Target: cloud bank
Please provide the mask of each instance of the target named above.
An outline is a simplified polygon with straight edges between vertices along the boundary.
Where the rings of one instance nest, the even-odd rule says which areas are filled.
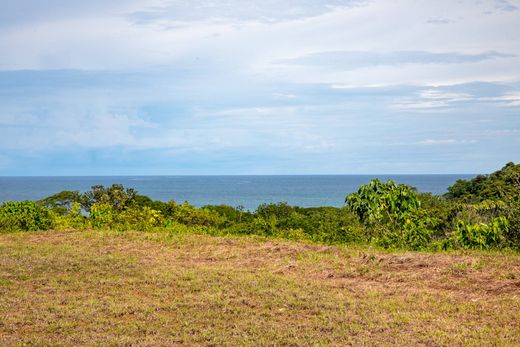
[[[112,1],[47,1],[23,0],[0,3],[0,174],[219,174],[477,172],[488,172],[508,161],[519,161],[520,145],[520,46],[516,35],[520,32],[520,1],[365,1],[345,0],[237,1],[116,0]]]

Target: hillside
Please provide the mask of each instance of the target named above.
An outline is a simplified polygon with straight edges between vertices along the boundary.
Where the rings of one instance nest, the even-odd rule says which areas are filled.
[[[455,184],[448,188],[448,192],[445,197],[460,199],[468,201],[482,201],[488,199],[497,199],[518,202],[520,201],[520,164],[509,162],[502,168],[488,175],[479,175],[470,180],[458,180]]]
[[[337,247],[254,237],[215,237],[204,235],[175,235],[163,233],[84,231],[49,231],[44,233],[37,232],[0,234],[0,345],[137,345],[146,346],[169,345],[359,345],[518,345],[520,341],[520,256],[493,253],[386,253],[363,247]]]

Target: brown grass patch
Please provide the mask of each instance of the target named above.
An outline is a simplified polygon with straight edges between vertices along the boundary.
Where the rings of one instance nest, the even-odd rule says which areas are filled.
[[[102,232],[55,232],[0,235],[0,345],[132,345],[146,346],[169,345],[509,345],[520,345],[520,257],[478,253],[429,254],[425,253],[385,253],[365,248],[334,247],[250,237],[232,238],[129,232],[122,233]]]

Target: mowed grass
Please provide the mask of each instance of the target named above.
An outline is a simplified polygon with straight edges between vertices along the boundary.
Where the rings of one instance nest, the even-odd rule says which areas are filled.
[[[164,233],[77,231],[53,231],[38,233],[0,234],[0,346],[35,345],[97,345],[102,346],[235,345],[338,345],[475,345],[520,345],[520,256],[474,253],[431,254],[425,253],[386,253],[366,248],[334,247],[250,237],[217,237],[193,235],[172,235]]]

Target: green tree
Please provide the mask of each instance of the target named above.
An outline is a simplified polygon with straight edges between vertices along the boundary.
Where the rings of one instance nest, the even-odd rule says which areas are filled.
[[[450,199],[458,199],[469,202],[479,202],[487,199],[498,200],[502,200],[508,202],[520,203],[520,165],[509,161],[503,168],[488,175],[479,175],[470,180],[457,180],[457,182],[448,188],[448,192],[444,195]]]
[[[110,187],[105,187],[102,185],[98,185],[92,186],[91,190],[81,195],[81,202],[84,209],[90,212],[90,208],[95,204],[107,204],[111,206],[114,211],[118,212],[122,211],[136,203],[137,191],[132,188],[125,188],[120,184],[114,184]]]
[[[430,240],[431,232],[427,226],[432,223],[428,218],[419,214],[420,202],[414,189],[402,184],[398,185],[390,180],[384,183],[377,179],[373,179],[367,184],[361,186],[357,192],[349,194],[345,201],[350,209],[357,214],[359,218],[371,232],[368,238],[385,247],[403,247],[415,249],[420,249],[426,247]]]
[[[77,203],[81,201],[81,194],[77,191],[71,191],[65,190],[40,200],[37,203],[41,206],[48,208],[61,215],[66,214],[72,207],[73,203]]]

